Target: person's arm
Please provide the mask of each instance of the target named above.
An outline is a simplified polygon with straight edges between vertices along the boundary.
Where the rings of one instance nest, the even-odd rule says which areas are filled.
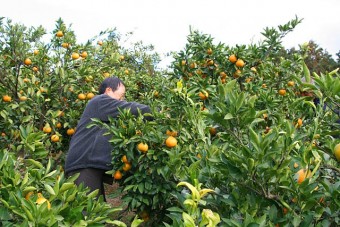
[[[110,116],[115,117],[119,115],[119,109],[130,109],[131,113],[137,117],[139,113],[138,110],[140,110],[141,114],[150,113],[151,113],[151,110],[149,106],[135,102],[129,102],[113,99],[109,97],[103,97],[98,104],[98,110],[99,119],[103,121],[108,121],[108,117]],[[148,116],[145,116],[146,120],[152,120],[152,117]]]

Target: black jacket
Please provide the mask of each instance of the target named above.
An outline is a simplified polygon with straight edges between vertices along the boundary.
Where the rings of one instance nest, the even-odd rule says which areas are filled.
[[[110,136],[103,136],[105,129],[103,129],[98,126],[87,128],[87,124],[91,123],[91,118],[97,118],[104,122],[108,122],[108,116],[116,117],[119,113],[118,108],[125,109],[130,109],[131,113],[137,116],[138,114],[138,108],[142,114],[151,112],[150,107],[145,105],[134,102],[129,102],[117,100],[112,98],[104,94],[102,95],[98,95],[89,101],[77,125],[76,132],[72,137],[66,159],[65,168],[66,174],[77,169],[88,168],[96,168],[105,170],[109,170],[112,168],[111,163],[112,158],[111,153],[113,148],[109,142]]]

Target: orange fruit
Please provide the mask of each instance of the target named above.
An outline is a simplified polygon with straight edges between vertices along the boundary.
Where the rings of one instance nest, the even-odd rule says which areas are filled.
[[[167,130],[166,133],[166,135],[176,137],[178,134],[178,132],[176,131]]]
[[[185,66],[186,64],[186,60],[182,60],[181,63],[182,66]]]
[[[67,131],[67,135],[72,136],[75,132],[76,131],[72,128],[69,128]]]
[[[68,43],[62,43],[62,47],[65,48],[69,48],[70,44]]]
[[[137,147],[137,148],[140,152],[145,153],[148,151],[148,145],[145,143],[142,142],[138,144]]]
[[[27,99],[27,97],[25,96],[20,96],[19,100],[22,101],[26,101]]]
[[[73,52],[71,56],[73,60],[79,59],[80,55],[77,53]]]
[[[61,128],[62,126],[62,125],[59,121],[56,125],[56,128]]]
[[[214,127],[210,127],[209,130],[210,135],[214,136],[215,134],[216,136],[217,131],[218,130]]]
[[[78,94],[78,99],[81,100],[85,100],[86,99],[86,95],[82,93]]]
[[[166,139],[165,143],[167,147],[172,148],[176,146],[177,146],[177,139],[175,137],[171,136],[170,136]]]
[[[129,162],[126,155],[124,155],[121,160],[122,160],[122,162],[126,163],[130,163]]]
[[[85,51],[84,51],[79,55],[83,58],[86,58],[88,55],[89,54]]]
[[[101,46],[103,45],[103,42],[102,41],[98,41],[97,44]]]
[[[154,92],[154,97],[157,98],[159,97],[159,92],[157,91]]]
[[[225,79],[227,76],[228,75],[224,72],[220,72],[220,75],[221,79]]]
[[[127,76],[129,74],[129,70],[126,69],[124,72]]]
[[[32,64],[32,62],[30,58],[26,58],[24,61],[24,64],[27,65],[27,66]]]
[[[60,138],[59,137],[59,136],[55,134],[51,136],[51,141],[54,142],[58,142]]]
[[[201,100],[206,100],[208,97],[209,96],[207,92],[199,92],[198,96],[199,96]]]
[[[122,174],[119,169],[118,171],[117,169],[117,172],[116,170],[113,176],[113,177],[115,180],[119,180],[122,179]]]
[[[38,67],[35,66],[31,69],[35,72],[38,72]]]
[[[121,55],[120,58],[121,62],[122,61],[125,59],[124,55]]]
[[[298,178],[297,179],[297,183],[300,184],[307,178],[309,178],[311,174],[311,172],[309,169],[308,172],[304,169],[300,169],[297,173]]]
[[[104,72],[103,75],[105,78],[109,77],[111,75],[107,72]]]
[[[207,65],[210,66],[214,65],[214,61],[210,59],[207,61]]]
[[[52,129],[49,125],[45,125],[43,128],[43,132],[46,133],[51,133]]]
[[[294,168],[297,168],[299,166],[298,163],[295,162],[294,164]]]
[[[56,34],[57,38],[58,36],[59,38],[64,36],[63,31],[58,31]]]
[[[124,163],[123,170],[126,172],[130,170],[132,166],[131,165],[130,163]]]
[[[40,54],[39,53],[39,50],[35,49],[37,50],[34,50],[33,54],[36,55]]]
[[[236,63],[237,62],[237,58],[236,55],[233,54],[229,56],[229,61],[232,63]]]
[[[284,96],[286,95],[286,90],[285,89],[281,89],[278,91],[279,95]]]
[[[212,49],[210,48],[207,50],[207,54],[210,55],[213,53]]]
[[[193,63],[190,63],[189,67],[192,69],[196,68],[197,66],[195,62],[191,62]]]
[[[11,97],[7,95],[4,95],[2,99],[3,99],[4,102],[11,102]]]
[[[340,143],[338,143],[334,148],[334,154],[338,162],[339,161],[340,163]]]
[[[283,207],[283,214],[286,215],[288,213],[288,209],[285,207]]]
[[[95,96],[94,93],[91,92],[86,95],[86,99],[90,100],[91,99]]]
[[[286,84],[291,87],[295,85],[294,81],[290,81]]]
[[[242,59],[238,59],[235,64],[237,67],[242,68],[245,64],[243,60]]]
[[[235,78],[239,78],[241,75],[242,71],[238,69],[234,72],[233,77]]]
[[[300,127],[303,125],[303,122],[301,118],[299,118],[297,122],[299,128]]]
[[[267,85],[266,84],[262,84],[262,88],[267,88]]]
[[[257,72],[257,69],[255,67],[251,67],[251,71],[255,73]]]
[[[25,78],[24,77],[23,82],[27,83],[31,81],[27,78]]]
[[[26,193],[25,198],[27,200],[31,199],[29,198],[35,193],[32,191],[30,191]]]

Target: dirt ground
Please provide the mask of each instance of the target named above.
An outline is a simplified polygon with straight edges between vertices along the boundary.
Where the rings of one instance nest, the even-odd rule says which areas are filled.
[[[105,191],[107,203],[111,204],[112,207],[119,207],[123,205],[120,197],[110,198],[110,194],[111,195],[119,188],[119,184],[118,183],[114,183],[111,185],[105,184]],[[123,222],[129,226],[130,226],[131,222],[134,218],[136,214],[133,212],[125,210],[125,207],[123,207],[123,210],[114,214],[112,218],[114,220],[118,220]]]

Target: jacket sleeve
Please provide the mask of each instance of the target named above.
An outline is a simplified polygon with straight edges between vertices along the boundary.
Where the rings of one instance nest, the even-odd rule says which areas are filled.
[[[103,121],[108,121],[109,116],[113,117],[117,117],[119,114],[119,109],[130,109],[131,113],[136,116],[138,116],[138,112],[140,109],[141,114],[150,113],[151,113],[151,110],[149,106],[135,102],[129,102],[117,100],[107,97],[108,98],[104,97],[98,104],[98,110],[97,108],[99,119]],[[152,120],[152,118],[148,116],[144,117],[148,120]]]

